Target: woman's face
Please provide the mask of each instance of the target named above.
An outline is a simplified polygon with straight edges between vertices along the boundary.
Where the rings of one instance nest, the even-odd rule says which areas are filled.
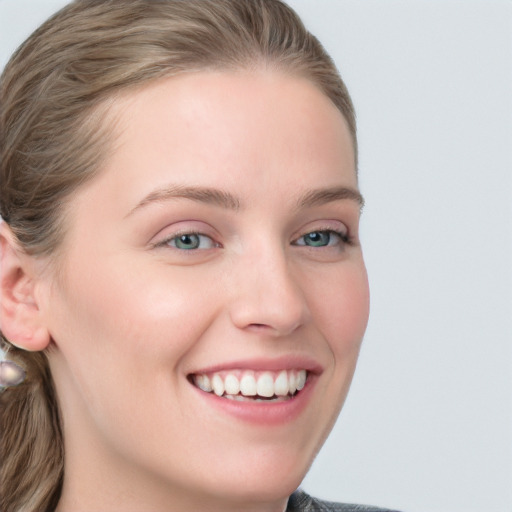
[[[368,285],[358,234],[360,207],[351,137],[341,114],[321,91],[307,81],[271,71],[244,73],[201,72],[164,80],[118,99],[115,105],[117,143],[102,172],[73,197],[67,209],[67,233],[58,275],[45,289],[44,315],[55,346],[51,354],[51,366],[62,408],[66,443],[66,480],[63,496],[94,488],[91,499],[113,495],[117,505],[126,497],[132,503],[146,493],[146,500],[179,503],[216,503],[268,502],[282,500],[299,484],[340,411],[353,374],[368,315]]]

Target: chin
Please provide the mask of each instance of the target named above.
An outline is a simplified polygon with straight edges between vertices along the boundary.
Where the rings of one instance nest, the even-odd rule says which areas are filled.
[[[218,494],[225,496],[232,496],[234,501],[255,503],[274,502],[288,498],[300,485],[308,470],[313,460],[313,456],[308,457],[305,461],[305,454],[286,454],[278,450],[271,453],[262,453],[259,458],[255,456],[250,460],[246,459],[242,467],[239,462],[230,472],[226,466],[223,474],[214,479],[213,486]]]
[[[227,496],[231,496],[231,501],[235,503],[276,503],[280,501],[285,500],[297,489],[304,478],[305,474],[295,475],[287,475],[283,474],[281,478],[270,478],[266,477],[249,479],[235,483],[232,481],[221,487],[220,485],[216,487],[216,492],[223,500]]]

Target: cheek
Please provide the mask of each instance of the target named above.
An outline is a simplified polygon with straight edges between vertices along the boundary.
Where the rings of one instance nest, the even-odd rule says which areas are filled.
[[[366,270],[362,260],[346,262],[337,268],[332,268],[321,278],[309,281],[311,301],[310,305],[315,324],[325,342],[324,347],[332,363],[327,366],[320,394],[324,399],[318,403],[316,418],[321,418],[321,427],[316,422],[313,428],[322,428],[317,447],[318,450],[332,428],[343,405],[351,384],[368,319],[369,307],[369,290]]]
[[[170,372],[193,347],[215,315],[215,303],[204,292],[201,276],[193,277],[186,273],[171,273],[170,269],[162,265],[148,266],[140,273],[140,266],[117,260],[107,264],[103,259],[104,265],[88,272],[77,267],[53,298],[52,321],[52,333],[74,379],[80,382],[80,387],[90,398],[94,395],[101,396],[102,388],[107,386],[121,394],[135,385],[140,385],[160,374],[168,380]],[[92,370],[95,376],[94,380],[89,379]],[[126,379],[127,374],[135,377]]]
[[[355,352],[356,357],[367,326],[369,311],[369,291],[367,275],[363,260],[344,264],[337,271],[332,273],[324,280],[325,286],[321,285],[318,281],[313,284],[315,290],[313,294],[315,298],[313,307],[318,326],[329,343],[332,352],[339,356],[347,356],[351,353]]]
[[[70,312],[78,321],[82,328],[97,331],[99,335],[105,334],[109,338],[101,342],[113,343],[118,338],[126,338],[123,349],[130,350],[130,342],[142,344],[147,348],[154,343],[158,344],[160,340],[151,338],[152,333],[158,332],[167,339],[163,339],[161,343],[166,343],[169,337],[186,332],[193,324],[185,319],[197,318],[197,311],[205,311],[204,304],[208,302],[208,298],[203,292],[201,275],[192,276],[186,273],[173,272],[161,264],[141,266],[120,260],[116,260],[95,270],[91,273],[75,273],[64,290],[62,298]]]
[[[169,393],[159,393],[154,390],[177,390],[181,387],[179,364],[194,347],[215,316],[215,301],[205,293],[200,274],[194,278],[185,272],[171,273],[171,269],[162,265],[146,266],[141,273],[140,266],[116,259],[91,272],[77,266],[64,285],[58,288],[53,298],[52,332],[60,354],[53,358],[55,371],[59,381],[59,393],[75,417],[84,418],[89,415],[97,427],[115,444],[115,437],[121,433],[130,440],[134,432],[144,433],[146,426],[147,416],[156,418],[161,410],[169,410]],[[171,424],[173,419],[166,416],[164,420]],[[119,426],[119,417],[124,418],[123,424]]]

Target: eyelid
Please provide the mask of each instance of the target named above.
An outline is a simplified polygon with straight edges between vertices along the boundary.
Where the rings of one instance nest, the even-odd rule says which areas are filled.
[[[327,233],[331,235],[335,235],[340,241],[343,245],[351,243],[351,240],[347,232],[335,230],[331,228],[329,229],[317,229],[308,231],[293,241],[293,245],[304,247],[321,248],[328,247],[332,247],[338,244],[330,244],[322,246],[310,246],[305,243],[299,243],[299,241],[303,239],[307,236],[313,233]]]
[[[170,237],[164,242],[164,246],[168,246],[181,251],[192,252],[192,251],[205,250],[215,248],[219,246],[210,236],[200,233],[192,233],[188,232],[188,233],[179,234],[175,236]],[[179,247],[178,243],[180,239],[186,237],[197,237],[199,240],[199,246],[190,248]],[[200,239],[207,239],[209,247],[200,247],[204,244]]]
[[[348,247],[358,245],[357,234],[352,234],[348,224],[340,219],[335,217],[333,218],[320,218],[303,224],[292,239],[291,245],[303,251],[305,250],[312,254],[322,255],[332,254],[334,250],[336,254],[345,252]],[[306,243],[305,237],[313,233],[330,233],[328,243],[324,245],[317,245]]]
[[[348,227],[345,223],[338,220],[323,219],[316,222],[310,222],[304,225],[303,227],[296,231],[295,235],[293,236],[293,240],[297,240],[302,237],[310,233],[317,232],[331,232],[336,233],[344,237],[349,237],[350,231]]]
[[[161,236],[157,235],[155,241],[150,242],[149,247],[153,249],[161,247],[165,247],[175,249],[180,252],[185,250],[169,245],[171,241],[185,235],[194,235],[209,238],[215,247],[221,247],[221,245],[213,234],[208,232],[209,230],[205,228],[193,227],[189,225],[186,225],[182,228],[177,228],[173,230],[168,227],[159,232],[168,231],[168,234]],[[194,249],[197,250],[207,250],[205,249]],[[192,250],[188,251],[192,253]]]

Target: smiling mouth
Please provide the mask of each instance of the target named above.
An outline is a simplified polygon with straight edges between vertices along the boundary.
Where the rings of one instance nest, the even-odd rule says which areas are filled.
[[[302,368],[292,370],[270,371],[235,370],[216,372],[209,374],[194,374],[189,377],[192,384],[203,391],[226,399],[240,401],[252,401],[279,402],[289,400],[305,387],[308,377],[308,372]]]

